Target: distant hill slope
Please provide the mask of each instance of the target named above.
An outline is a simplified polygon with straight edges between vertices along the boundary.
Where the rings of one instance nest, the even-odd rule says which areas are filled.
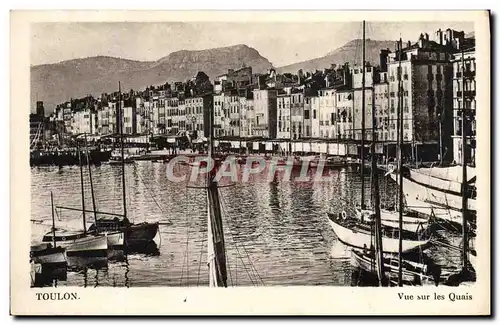
[[[278,73],[290,72],[288,73],[295,73],[300,69],[307,71],[322,70],[329,67],[333,63],[338,65],[348,62],[352,65],[353,63],[361,64],[362,58],[362,39],[354,39],[341,47],[321,57],[277,68]],[[378,65],[380,60],[379,55],[381,49],[389,48],[390,50],[394,50],[395,45],[395,41],[387,41],[366,39],[365,46],[365,54],[366,60],[374,65]]]
[[[116,91],[118,87],[118,81],[122,81],[122,88],[125,92],[131,89],[139,90],[151,85],[174,81],[184,81],[195,76],[198,71],[203,71],[212,79],[216,76],[227,72],[228,69],[237,69],[243,66],[251,66],[256,73],[261,73],[272,67],[272,63],[260,55],[258,51],[245,45],[235,45],[226,47],[195,51],[184,50],[171,53],[167,56],[156,61],[144,62],[112,57],[99,56],[65,61],[59,63],[31,66],[31,103],[34,108],[36,99],[44,101],[46,112],[50,112],[55,105],[73,98],[83,97],[88,94],[98,95],[104,92]]]

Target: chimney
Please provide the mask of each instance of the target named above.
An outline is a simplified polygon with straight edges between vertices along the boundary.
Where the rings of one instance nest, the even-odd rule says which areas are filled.
[[[425,40],[428,41],[429,41],[429,37],[428,33],[425,33],[424,36],[425,36]]]
[[[443,45],[443,33],[441,29],[439,29],[436,33],[436,37],[437,41],[440,45]]]
[[[36,114],[40,116],[44,116],[44,108],[43,101],[37,101],[36,104]]]
[[[384,49],[380,50],[380,67],[382,71],[387,71],[387,60],[389,52],[389,49]]]

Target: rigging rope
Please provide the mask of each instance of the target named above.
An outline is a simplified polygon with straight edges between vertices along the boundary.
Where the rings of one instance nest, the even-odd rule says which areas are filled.
[[[259,279],[263,286],[265,284],[264,283],[255,266],[251,260],[248,252],[244,244],[241,245],[248,260],[250,267],[250,271],[252,271],[255,278],[256,283]],[[247,272],[248,275],[248,269],[247,271],[246,266],[240,253],[239,252],[236,241],[232,229],[230,229],[230,233],[238,253],[239,254],[240,254],[240,259],[242,263],[244,268]],[[219,192],[221,197],[224,204],[221,204],[221,208],[225,211],[224,205],[228,203],[220,191]],[[232,222],[234,220],[228,215],[230,214],[225,213]],[[251,280],[253,284],[253,280],[251,279]]]
[[[162,215],[162,216],[166,217],[165,211],[157,200],[152,190],[147,186],[145,181],[142,177],[139,172],[135,167],[134,169],[134,171],[141,181],[146,189],[150,192],[152,198],[156,205],[159,209]],[[171,221],[166,218],[168,222],[172,222]],[[187,197],[187,192],[186,195]],[[135,164],[133,165],[135,166]]]

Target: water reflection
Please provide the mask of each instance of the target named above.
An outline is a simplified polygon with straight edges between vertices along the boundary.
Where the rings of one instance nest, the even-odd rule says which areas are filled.
[[[268,174],[251,174],[247,183],[235,182],[224,177],[220,184],[229,186],[220,188],[224,214],[223,223],[226,239],[228,266],[231,270],[232,283],[239,286],[254,285],[260,278],[265,285],[351,285],[353,276],[349,260],[350,254],[335,236],[325,217],[326,212],[349,209],[360,195],[360,178],[358,173],[349,169],[325,169],[328,180],[320,182],[301,182],[283,179],[283,172],[279,172],[271,179]],[[201,186],[205,181],[202,176],[194,183],[173,183],[166,180],[166,165],[144,161],[126,166],[127,214],[134,222],[149,221],[161,221],[160,232],[155,241],[143,247],[135,247],[122,251],[111,251],[108,262],[73,260],[65,280],[59,280],[58,285],[83,286],[207,286],[208,272],[206,265],[207,245],[206,192],[202,189],[190,188],[186,185]],[[50,194],[53,190],[56,204],[77,207],[81,206],[80,177],[78,167],[64,167],[61,171],[57,168],[32,168],[31,205],[31,219],[38,221],[32,224],[32,241],[36,242],[51,228]],[[121,167],[103,165],[93,168],[95,198],[98,210],[120,214],[123,209],[121,187]],[[58,211],[57,225],[62,228],[82,230],[82,216],[78,213]],[[455,263],[460,254],[452,250],[448,251],[433,246],[429,255],[443,265]],[[395,185],[381,176],[381,199],[390,203],[395,195]],[[442,240],[453,245],[458,245],[448,229],[438,229],[442,234]],[[365,179],[366,204],[370,204],[370,180],[368,174]],[[190,175],[190,166],[175,166],[175,173]],[[90,189],[86,183],[85,198],[86,206],[92,206]],[[316,171],[310,170],[307,177],[313,179]],[[294,177],[300,177],[300,170],[292,173]],[[238,166],[240,177],[245,167]]]

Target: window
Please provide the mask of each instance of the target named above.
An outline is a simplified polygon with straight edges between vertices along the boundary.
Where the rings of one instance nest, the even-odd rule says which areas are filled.
[[[313,110],[313,119],[316,119],[317,117],[316,110]]]
[[[304,113],[304,119],[309,119],[310,118],[309,114],[309,110],[305,110]]]

